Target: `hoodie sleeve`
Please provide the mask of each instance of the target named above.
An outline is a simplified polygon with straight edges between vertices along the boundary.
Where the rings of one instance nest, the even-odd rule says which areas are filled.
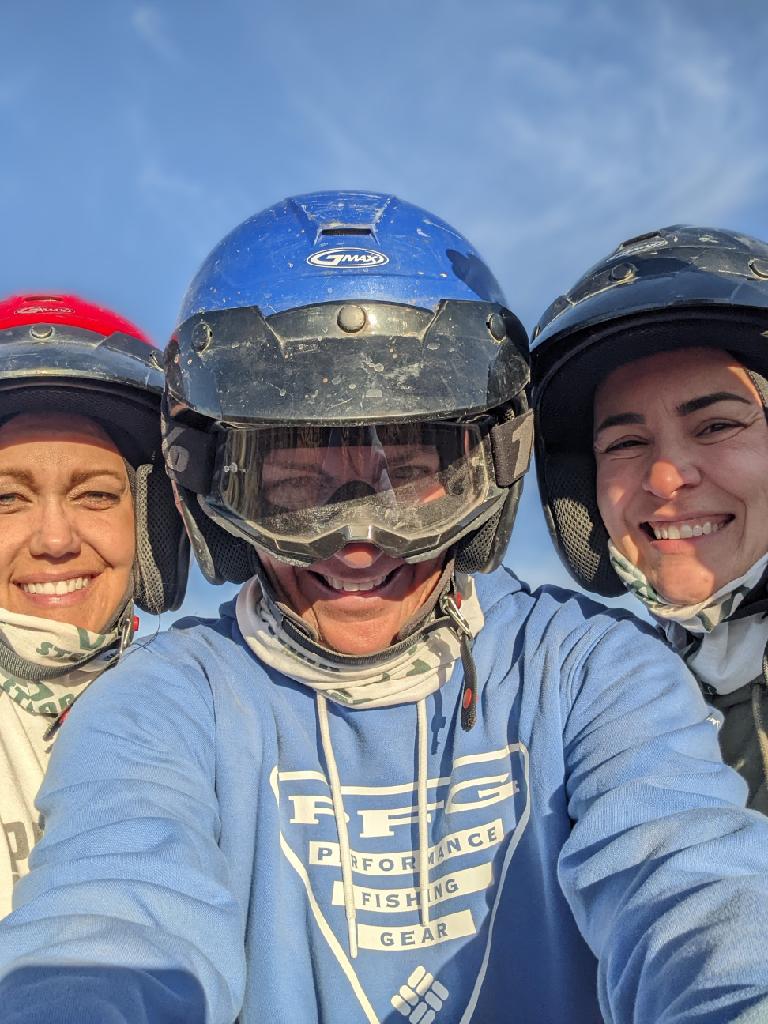
[[[560,880],[581,931],[599,959],[599,995],[606,1022],[634,1021],[673,1024],[730,1021],[768,992],[768,870],[768,818],[741,809],[746,795],[742,779],[721,762],[717,741],[718,718],[706,706],[695,683],[678,657],[622,621],[570,658],[570,691],[564,735],[569,813],[575,825],[559,857]]]
[[[59,736],[38,804],[46,820],[45,836],[33,853],[32,873],[17,885],[16,911],[0,925],[0,964],[13,965],[0,984],[4,1021],[133,1024],[158,1021],[191,1024],[232,1024],[241,1003],[244,984],[244,910],[231,891],[228,867],[217,843],[220,827],[215,787],[214,704],[204,671],[193,659],[163,657],[161,644],[130,652],[120,665],[100,678],[74,707]]]

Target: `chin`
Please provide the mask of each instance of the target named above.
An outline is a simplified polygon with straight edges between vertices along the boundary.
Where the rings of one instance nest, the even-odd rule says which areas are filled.
[[[715,593],[717,588],[712,581],[686,581],[676,580],[674,581],[660,581],[654,584],[655,589],[665,600],[675,605],[686,606],[702,603],[707,600]]]
[[[364,657],[382,652],[390,646],[393,640],[389,639],[382,641],[367,641],[363,640],[359,641],[347,639],[347,641],[335,642],[331,639],[325,639],[326,645],[338,653],[352,657]]]
[[[327,646],[341,654],[353,657],[363,657],[381,652],[390,646],[394,638],[392,631],[385,629],[378,629],[375,634],[362,630],[360,625],[349,624],[346,628],[337,626],[324,630],[321,623],[321,639]]]

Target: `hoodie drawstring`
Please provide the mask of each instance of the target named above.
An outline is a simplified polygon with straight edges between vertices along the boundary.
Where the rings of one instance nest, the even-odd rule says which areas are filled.
[[[328,718],[327,701],[323,694],[316,692],[318,716],[323,751],[327,767],[334,814],[339,841],[344,903],[348,929],[349,951],[352,959],[357,958],[357,937],[356,912],[348,831],[338,770],[331,742]]]
[[[316,692],[316,699],[322,748],[328,771],[328,779],[339,843],[345,914],[347,922],[350,959],[356,959],[358,950],[355,897],[349,836],[340,779],[331,740],[327,704],[324,694]],[[420,917],[423,926],[429,925],[429,885],[428,730],[426,700],[422,699],[417,704],[417,736],[418,754],[417,809],[419,843],[418,858]]]
[[[322,748],[327,767],[329,785],[339,844],[345,914],[347,920],[350,956],[355,960],[358,951],[356,913],[352,860],[346,816],[344,808],[341,783],[331,741],[326,697],[319,690],[315,690]],[[428,794],[428,730],[426,697],[422,697],[417,703],[417,769],[418,875],[420,917],[423,927],[428,926],[430,919],[429,896],[429,825]],[[460,611],[461,594],[457,591],[443,593],[439,601],[441,610],[450,619],[451,627],[458,637],[464,676],[461,700],[461,726],[464,731],[470,731],[475,724],[477,707],[477,674],[470,646],[473,634],[467,621]],[[768,739],[763,756],[768,759]]]
[[[424,927],[429,923],[428,887],[429,883],[429,845],[428,822],[428,734],[426,700],[422,699],[417,703],[418,761],[417,800],[418,814],[419,852],[418,862],[419,866],[419,897],[421,922]]]

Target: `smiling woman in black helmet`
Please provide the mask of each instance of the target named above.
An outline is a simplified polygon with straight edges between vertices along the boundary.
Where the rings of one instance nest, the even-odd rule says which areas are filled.
[[[707,699],[725,716],[720,736],[724,758],[747,778],[750,805],[768,814],[767,658],[768,632],[768,425],[765,407],[768,389],[768,245],[727,231],[680,226],[631,239],[593,268],[543,316],[533,346],[538,441],[538,470],[544,504],[558,549],[576,580],[587,589],[610,597],[628,589],[645,605],[696,676]]]
[[[388,195],[338,191],[292,197],[247,220],[216,246],[190,287],[166,357],[165,452],[187,527],[205,575],[244,584],[215,620],[186,620],[134,653],[83,696],[68,719],[39,799],[48,823],[30,874],[19,883],[15,912],[0,930],[0,998],[4,1023],[261,1022],[462,1024],[498,1021],[657,1024],[721,1022],[768,995],[768,821],[739,807],[740,778],[722,763],[706,706],[678,657],[633,621],[558,590],[532,593],[499,564],[510,534],[531,444],[526,333],[468,240],[431,213]]]
[[[163,381],[152,345],[136,327],[122,317],[72,295],[19,295],[0,301],[0,813],[4,838],[0,845],[0,915],[10,912],[13,883],[26,871],[29,853],[40,832],[40,816],[33,805],[55,736],[69,707],[92,681],[118,659],[135,634],[134,604],[155,613],[178,605],[184,588],[186,544],[161,462],[158,403]]]

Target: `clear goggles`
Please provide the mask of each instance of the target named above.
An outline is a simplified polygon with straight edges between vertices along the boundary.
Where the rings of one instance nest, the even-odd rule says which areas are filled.
[[[490,515],[505,492],[495,482],[488,432],[493,420],[487,417],[471,423],[440,422],[339,427],[297,426],[223,427],[217,439],[213,477],[208,495],[199,499],[205,511],[280,559],[300,566],[329,557],[351,542],[368,542],[393,556],[416,562],[435,555],[468,531],[487,510]]]

